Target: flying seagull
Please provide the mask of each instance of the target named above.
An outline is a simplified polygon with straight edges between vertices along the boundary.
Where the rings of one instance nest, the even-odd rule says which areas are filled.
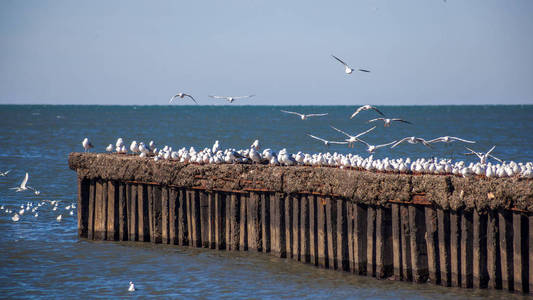
[[[467,147],[464,147],[468,150],[472,152],[471,153],[467,153],[464,155],[474,155],[478,156],[479,159],[481,164],[485,164],[487,163],[487,159],[490,157],[500,162],[500,163],[504,162],[502,160],[490,154],[495,148],[497,146],[493,146],[489,151],[485,153],[481,152],[477,152]]]
[[[315,117],[328,115],[328,113],[316,114],[304,114],[296,112],[282,110],[280,111],[285,113],[297,115],[303,120],[305,120],[310,117]]]
[[[320,141],[324,142],[325,146],[329,146],[331,144],[348,144],[347,140],[346,142],[330,141],[326,140],[316,136],[309,134],[306,135],[310,136],[310,137]]]
[[[339,132],[347,136],[349,138],[344,140],[347,142],[348,142],[348,146],[353,148],[354,146],[354,142],[361,141],[359,138],[360,136],[364,135],[369,132],[375,129],[377,127],[375,126],[365,131],[354,136],[350,135],[345,132],[330,125],[330,127]]]
[[[441,142],[448,143],[456,141],[459,141],[467,143],[476,143],[475,141],[471,141],[462,139],[457,137],[448,136],[444,136],[442,137],[436,138],[429,141],[428,142],[428,143],[432,143]]]
[[[362,140],[358,139],[358,141],[363,143],[367,145],[367,150],[369,153],[373,153],[376,150],[380,148],[388,146],[393,144],[397,142],[395,141],[388,143],[380,145],[371,145],[366,142]]]
[[[381,120],[384,121],[384,127],[390,127],[393,121],[404,122],[402,123],[413,124],[410,122],[406,121],[402,119],[396,118],[391,119],[387,118],[374,118],[376,119],[369,120],[368,123],[377,121]]]
[[[181,92],[177,94],[170,98],[169,103],[173,103],[172,102],[174,99],[179,97],[179,98],[183,99],[184,97],[188,97],[192,99],[197,105],[198,103],[194,98],[194,97],[189,94],[183,93]]]
[[[380,114],[380,115],[385,116],[382,112],[381,112],[375,107],[367,104],[360,107],[351,115],[350,120],[362,111],[368,110],[372,109],[373,110]]]
[[[351,73],[356,70],[352,68],[343,61],[337,57],[333,55],[331,55],[332,57],[341,63],[345,66],[345,73],[347,74],[351,74]],[[366,72],[370,72],[369,70],[363,69],[357,69],[357,71]]]
[[[421,143],[426,146],[430,148],[431,148],[430,142],[427,141],[421,138],[417,138],[417,137],[412,136],[410,137],[406,137],[400,140],[393,145],[392,145],[391,149],[394,148],[400,144],[404,142],[409,142],[407,143],[414,144]]]
[[[8,170],[4,172],[0,172],[0,177],[4,177],[8,175],[7,174],[12,170]]]
[[[23,180],[20,185],[21,186],[11,188],[9,189],[16,190],[16,192],[19,192],[24,191],[30,189],[35,191],[35,189],[29,186],[27,186],[27,182],[29,178],[29,174],[26,172],[25,178]]]
[[[239,96],[223,96],[209,95],[209,97],[217,99],[224,99],[230,103],[238,99],[249,98],[255,96],[255,95],[251,94],[253,95]]]

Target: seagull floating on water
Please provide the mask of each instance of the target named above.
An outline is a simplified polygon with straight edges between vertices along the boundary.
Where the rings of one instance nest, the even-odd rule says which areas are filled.
[[[135,287],[133,282],[130,281],[129,284],[128,290],[129,292],[133,292],[135,291]]]
[[[456,137],[448,136],[444,136],[442,137],[436,138],[429,141],[428,142],[428,143],[432,143],[441,142],[448,143],[456,141],[460,141],[466,143],[476,143],[475,141],[471,141],[463,139]]]
[[[20,220],[20,216],[17,214],[16,214],[11,218],[13,222],[18,222]]]
[[[62,217],[62,215],[58,215],[60,216],[57,216],[56,220],[59,222],[61,221]]]
[[[209,97],[217,99],[224,99],[230,103],[231,103],[236,100],[241,99],[254,97],[255,96],[253,93],[252,95],[240,96],[223,96],[209,95]]]
[[[412,124],[411,122],[403,120],[404,119],[394,118],[393,119],[387,118],[374,118],[376,119],[369,120],[368,123],[369,123],[381,120],[384,121],[384,127],[390,127],[393,121],[404,122],[402,123]]]
[[[4,177],[8,175],[7,174],[12,170],[8,170],[4,172],[0,172],[0,177]]]
[[[85,152],[89,151],[89,149],[93,148],[93,145],[92,144],[87,137],[82,141],[82,145],[85,151]]]
[[[179,98],[183,99],[184,97],[188,97],[192,99],[197,105],[198,103],[190,94],[182,93],[181,92],[177,94],[170,98],[169,103],[173,103],[172,102],[174,99],[179,97]]]
[[[343,61],[337,57],[333,55],[331,55],[332,57],[341,63],[345,66],[345,73],[347,74],[351,74],[351,73],[356,70],[352,68],[347,64]],[[357,71],[365,72],[369,73],[371,71],[364,69],[357,69]]]
[[[330,125],[330,127],[339,132],[347,136],[349,138],[344,140],[348,143],[348,146],[353,148],[354,147],[354,143],[358,141],[363,141],[358,138],[363,135],[375,129],[377,127],[375,126],[365,131],[354,136],[350,135],[345,132]]]
[[[372,109],[373,110],[380,114],[380,115],[385,116],[384,114],[375,107],[367,104],[360,107],[351,115],[350,119],[351,119],[361,112],[361,111],[370,110]]]
[[[329,146],[331,144],[348,144],[348,142],[347,141],[343,142],[333,141],[329,141],[313,135],[309,134],[306,135],[310,136],[310,137],[320,141],[324,142],[325,146]]]
[[[282,110],[280,111],[288,114],[292,114],[300,116],[301,120],[305,120],[310,117],[313,117],[324,116],[328,115],[328,113],[314,114],[304,114],[296,112]]]

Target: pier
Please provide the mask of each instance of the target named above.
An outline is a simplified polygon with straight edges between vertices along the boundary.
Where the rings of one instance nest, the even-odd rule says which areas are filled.
[[[240,164],[198,165],[166,160],[159,161],[135,156],[112,154],[70,153],[68,166],[78,174],[78,236],[90,240],[137,241],[233,251],[256,251],[329,269],[348,272],[358,275],[455,287],[501,289],[523,293],[533,293],[533,180],[521,178],[460,177],[451,175],[428,175],[381,173],[345,168]]]

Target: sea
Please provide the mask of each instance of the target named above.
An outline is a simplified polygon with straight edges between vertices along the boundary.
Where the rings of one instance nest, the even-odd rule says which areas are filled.
[[[492,154],[504,161],[533,162],[533,105],[441,106],[379,106],[380,111],[389,117],[407,120],[413,124],[394,122],[391,127],[384,127],[382,122],[367,123],[371,119],[381,117],[375,111],[365,111],[350,120],[355,106],[109,106],[0,105],[0,172],[11,170],[6,176],[0,177],[0,259],[0,299],[43,299],[178,298],[211,299],[228,298],[277,299],[281,298],[376,299],[479,299],[520,298],[525,296],[502,291],[446,288],[430,284],[416,284],[370,278],[329,270],[267,255],[247,252],[230,252],[133,242],[96,242],[78,238],[76,210],[72,216],[68,207],[77,201],[76,173],[68,168],[68,153],[84,151],[80,142],[87,136],[95,147],[90,152],[103,152],[121,136],[128,146],[134,140],[147,143],[153,140],[158,147],[169,146],[176,150],[182,147],[200,149],[211,147],[217,139],[222,148],[246,149],[258,138],[262,149],[269,148],[275,151],[285,148],[292,153],[300,151],[308,153],[326,152],[351,153],[365,157],[369,156],[364,145],[357,143],[353,149],[343,145],[326,146],[321,142],[310,138],[308,134],[335,141],[342,141],[345,137],[330,126],[355,134],[376,126],[374,130],[362,137],[368,143],[377,145],[412,136],[430,139],[446,135],[476,141],[474,145],[457,142],[433,144],[433,148],[405,143],[393,149],[385,147],[374,152],[374,158],[445,158],[475,162],[478,157],[465,155],[465,146],[483,153],[496,146]],[[29,175],[28,185],[40,191],[38,196],[31,191],[17,192],[8,188],[20,185],[27,171]],[[11,217],[30,202],[35,207],[44,202],[35,212],[25,212],[17,223]],[[328,113],[328,115],[304,120],[280,110],[308,113]],[[127,292],[130,280],[135,284],[136,292]],[[58,201],[58,209],[53,211],[49,201]]]

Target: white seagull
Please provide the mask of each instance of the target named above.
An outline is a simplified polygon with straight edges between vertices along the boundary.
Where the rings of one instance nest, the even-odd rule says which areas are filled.
[[[114,145],[110,144],[106,147],[106,151],[108,152],[112,152],[113,150],[113,146]]]
[[[448,143],[456,141],[459,141],[467,143],[476,143],[475,141],[471,141],[462,139],[457,137],[448,136],[444,136],[442,137],[436,138],[429,141],[428,142],[428,143],[432,143],[441,142]]]
[[[367,150],[369,153],[373,153],[376,150],[380,148],[388,146],[397,142],[395,141],[386,144],[378,145],[371,145],[366,142],[362,140],[358,139],[358,141],[363,143],[367,145]]]
[[[280,111],[288,114],[292,114],[300,116],[301,120],[305,120],[310,117],[315,117],[324,116],[328,115],[328,113],[316,114],[304,114],[296,112],[282,110]]]
[[[411,122],[403,120],[404,119],[394,118],[393,119],[387,118],[374,118],[376,119],[369,120],[368,123],[377,121],[381,120],[384,121],[384,127],[390,127],[392,122],[395,121],[401,122],[409,124],[413,124]]]
[[[391,149],[394,148],[400,144],[404,142],[409,142],[410,144],[414,144],[421,143],[426,146],[430,148],[431,148],[430,142],[427,141],[421,138],[417,138],[417,137],[412,136],[410,137],[406,137],[400,140],[393,145],[392,145]]]
[[[9,189],[16,190],[16,192],[19,192],[24,191],[30,189],[35,191],[35,189],[31,187],[26,185],[29,178],[29,174],[26,172],[25,178],[23,180],[20,185],[21,186],[11,188]]]
[[[337,57],[333,55],[331,55],[332,57],[341,63],[345,66],[345,73],[347,74],[351,74],[351,73],[356,70],[352,68],[343,61]],[[365,72],[369,73],[371,71],[364,69],[357,69],[357,71]]]
[[[8,170],[4,172],[0,172],[0,177],[4,177],[8,175],[7,174],[12,170]]]
[[[20,217],[17,213],[11,218],[13,222],[16,222],[20,220]]]
[[[87,137],[82,141],[82,145],[85,151],[85,152],[89,151],[89,149],[93,148],[93,145],[92,144]]]
[[[256,139],[252,144],[250,147],[256,150],[259,150],[260,148],[260,144],[259,140]]]
[[[329,146],[331,144],[348,144],[348,142],[329,141],[313,135],[309,134],[306,134],[312,138],[316,139],[320,141],[324,142],[325,146]]]
[[[375,111],[381,115],[384,116],[386,116],[375,107],[367,104],[360,107],[351,115],[350,119],[352,119],[354,117],[362,111],[371,110],[371,109]]]
[[[178,97],[183,99],[184,97],[188,97],[192,99],[196,104],[198,104],[196,100],[189,94],[183,93],[181,93],[181,92],[177,94],[170,98],[169,103],[173,103],[172,102],[175,98],[179,98]]]
[[[128,290],[129,292],[133,292],[135,291],[135,287],[133,282],[130,281],[129,284]]]
[[[350,135],[345,132],[330,125],[330,127],[339,132],[347,136],[349,138],[344,140],[348,143],[348,146],[353,148],[354,146],[354,142],[361,141],[363,141],[358,138],[363,135],[375,129],[377,127],[375,126],[365,131],[354,136]]]
[[[246,98],[254,97],[255,95],[251,94],[253,95],[241,96],[223,96],[209,95],[209,97],[217,99],[224,99],[230,103],[231,103],[236,100]]]
[[[485,153],[481,152],[477,152],[467,147],[464,147],[468,150],[472,152],[471,153],[467,153],[464,155],[474,155],[478,156],[479,159],[481,164],[485,164],[487,163],[487,159],[490,157],[502,163],[503,161],[500,159],[490,154],[495,148],[497,146],[493,146],[489,151]]]

